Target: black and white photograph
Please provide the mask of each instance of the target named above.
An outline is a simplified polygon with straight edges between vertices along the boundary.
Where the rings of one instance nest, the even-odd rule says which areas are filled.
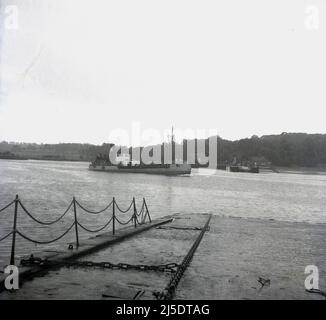
[[[142,318],[181,316],[217,316],[210,303],[245,300],[326,300],[326,2],[321,0],[71,0],[0,0],[0,298],[2,302],[29,300],[100,300],[103,305],[116,304],[112,311],[113,319],[135,316]]]

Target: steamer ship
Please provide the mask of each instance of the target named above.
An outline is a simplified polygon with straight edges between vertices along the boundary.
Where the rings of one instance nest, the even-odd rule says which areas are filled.
[[[118,164],[112,164],[108,155],[106,156],[101,155],[97,156],[95,160],[89,165],[89,170],[96,171],[114,172],[123,173],[142,173],[149,174],[170,175],[174,176],[179,175],[185,175],[191,173],[191,165],[185,162],[181,163],[176,163],[175,158],[175,144],[173,132],[173,127],[172,130],[171,142],[172,146],[172,164],[154,164],[156,163],[148,164],[139,163],[135,164],[130,160],[128,161],[122,161]]]

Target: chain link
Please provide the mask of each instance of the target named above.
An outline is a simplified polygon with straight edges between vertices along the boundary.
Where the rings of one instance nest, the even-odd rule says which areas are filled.
[[[204,228],[196,227],[187,227],[171,226],[159,226],[155,228],[158,229],[168,229],[185,230],[189,230],[202,231],[203,229]],[[207,226],[205,231],[209,231],[210,230],[210,226]]]
[[[172,276],[169,283],[165,288],[163,291],[153,291],[153,293],[154,297],[158,300],[170,300],[172,299],[174,295],[179,282],[191,261],[193,256],[203,237],[208,228],[210,220],[212,215],[209,215],[209,216],[206,222],[199,235],[193,244],[191,248],[179,266],[176,271]]]
[[[145,271],[150,271],[167,272],[174,273],[179,266],[179,265],[175,263],[171,263],[158,265],[151,265],[139,264],[135,265],[126,263],[118,263],[116,264],[109,262],[80,261],[56,260],[51,260],[35,257],[32,255],[27,259],[21,259],[21,266],[28,266],[35,265],[43,267],[57,267],[55,266],[64,267],[96,267],[106,269],[132,270]]]

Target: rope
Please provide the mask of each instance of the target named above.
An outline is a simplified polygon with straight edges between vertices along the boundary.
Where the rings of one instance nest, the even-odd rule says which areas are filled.
[[[133,204],[133,200],[127,210],[124,210],[120,209],[120,208],[116,202],[115,203],[118,210],[122,213],[127,213],[131,208]]]
[[[72,224],[63,234],[56,238],[52,240],[48,241],[42,241],[34,240],[21,233],[18,229],[17,232],[17,233],[26,240],[37,244],[49,244],[57,241],[64,237],[72,228],[75,224],[75,222],[72,223]]]
[[[15,203],[15,200],[14,200],[7,205],[1,209],[0,208],[0,212],[4,211],[5,210],[13,204]]]
[[[59,221],[65,216],[70,209],[73,203],[73,200],[70,204],[66,210],[60,217],[53,221],[49,222],[47,222],[41,221],[36,218],[28,212],[28,211],[21,202],[22,201],[18,200],[19,203],[24,212],[33,220],[38,223],[42,225],[51,225],[58,222]]]
[[[13,232],[12,230],[10,233],[5,236],[1,238],[0,237],[0,242],[4,240],[10,236]]]
[[[98,229],[94,230],[89,229],[84,226],[78,222],[77,223],[81,228],[88,232],[94,233],[99,232],[105,229],[111,222],[113,218],[112,216],[107,223],[102,227]]]
[[[113,200],[103,209],[99,211],[92,211],[88,209],[87,209],[83,206],[76,200],[76,204],[83,210],[88,213],[93,214],[97,214],[101,213],[105,211],[112,205],[113,201]]]
[[[131,222],[134,216],[132,215],[130,219],[126,222],[121,222],[116,216],[115,219],[119,224],[124,225],[128,225],[126,224],[130,223],[130,220]]]

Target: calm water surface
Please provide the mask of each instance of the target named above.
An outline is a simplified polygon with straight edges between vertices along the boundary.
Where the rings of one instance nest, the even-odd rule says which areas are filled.
[[[114,196],[122,208],[127,208],[134,195],[140,207],[142,198],[145,197],[152,217],[158,217],[174,213],[198,213],[207,212],[216,215],[221,215],[292,221],[297,222],[326,223],[326,175],[311,175],[264,173],[259,174],[233,173],[206,169],[194,170],[191,176],[171,177],[156,175],[108,173],[87,171],[88,163],[40,161],[14,161],[0,160],[0,209],[13,200],[17,193],[27,209],[38,218],[44,221],[51,221],[60,215],[68,206],[74,196],[87,208],[98,210],[106,206]],[[19,230],[32,238],[39,240],[50,240],[61,234],[73,221],[72,211],[68,213],[64,219],[54,226],[44,227],[37,225],[20,210],[18,218]],[[108,220],[110,211],[96,216],[91,216],[78,212],[79,220],[90,228],[100,227]],[[0,214],[0,238],[12,230],[13,206]],[[43,248],[45,246],[28,243],[18,238],[18,255]],[[10,237],[0,244],[0,265],[7,262],[11,241]],[[74,240],[74,233],[70,232],[59,244],[52,245],[53,248]],[[81,238],[89,237],[89,234],[82,233]]]

